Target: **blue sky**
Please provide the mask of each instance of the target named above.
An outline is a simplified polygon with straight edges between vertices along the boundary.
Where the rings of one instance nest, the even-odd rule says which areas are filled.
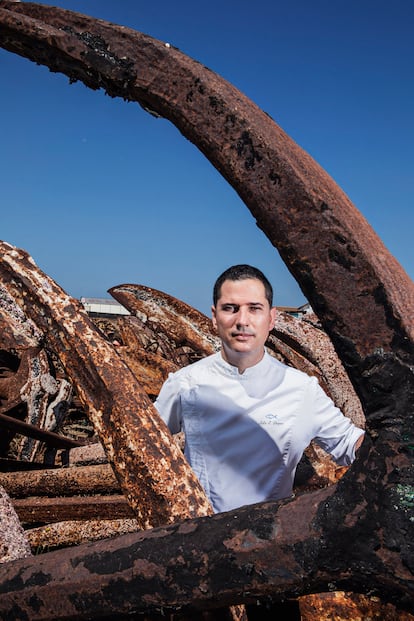
[[[0,238],[28,251],[39,266],[73,297],[108,297],[107,288],[127,282],[148,285],[173,295],[209,314],[212,285],[217,275],[230,265],[246,261],[262,269],[274,285],[277,305],[299,306],[307,300],[242,201],[201,153],[166,120],[152,118],[138,105],[97,93],[16,55],[0,49],[0,117],[1,217]],[[414,275],[413,231],[414,55],[414,3],[409,0],[293,0],[219,0],[197,3],[186,0],[146,2],[131,0],[61,0],[52,4],[125,25],[172,44],[228,80],[263,109],[332,176],[359,209],[412,279]]]

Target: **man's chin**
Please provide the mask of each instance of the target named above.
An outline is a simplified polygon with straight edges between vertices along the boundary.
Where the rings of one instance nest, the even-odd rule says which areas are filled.
[[[249,354],[253,352],[255,348],[251,342],[245,342],[247,341],[242,342],[236,341],[238,342],[233,343],[231,349],[234,352],[242,354],[244,353]]]

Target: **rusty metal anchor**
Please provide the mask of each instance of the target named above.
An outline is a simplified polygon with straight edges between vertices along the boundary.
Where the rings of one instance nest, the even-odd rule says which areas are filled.
[[[335,587],[371,592],[414,612],[414,507],[413,503],[414,441],[414,285],[359,212],[327,174],[262,111],[226,81],[173,48],[133,30],[60,9],[33,4],[0,1],[0,45],[94,88],[103,88],[111,95],[135,101],[171,121],[199,148],[239,194],[300,285],[328,333],[358,393],[366,415],[368,437],[355,464],[336,487],[301,496],[291,502],[251,508],[138,535],[55,553],[40,560],[20,560],[0,569],[0,583],[6,592],[0,596],[0,610],[7,612],[12,605],[31,611],[31,618],[62,618],[56,606],[65,603],[74,615],[123,614],[158,611],[162,606],[174,612],[185,606],[201,609],[269,597],[274,599]],[[98,373],[78,380],[84,386],[84,399],[99,400],[95,385],[105,386],[109,353],[85,328],[81,340],[69,331],[60,342],[57,333],[71,316],[65,304],[56,323],[43,319],[41,324],[56,347],[78,345],[85,354],[102,356]],[[82,566],[82,580],[68,584],[69,567]],[[121,587],[125,597],[115,605],[114,583]],[[45,315],[55,313],[45,297],[42,302]],[[218,581],[225,579],[225,588],[217,603]],[[23,573],[28,583],[23,591],[17,585]],[[156,433],[149,433],[148,442],[158,442]],[[11,265],[7,283],[18,266]],[[46,579],[38,585],[39,568]],[[123,446],[108,446],[110,454]],[[53,610],[47,610],[47,602],[55,602]],[[20,305],[27,306],[14,290]],[[109,382],[107,395],[114,389]]]

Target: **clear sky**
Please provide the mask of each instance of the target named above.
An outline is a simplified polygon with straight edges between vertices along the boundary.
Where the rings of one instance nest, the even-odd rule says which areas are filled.
[[[277,305],[297,306],[307,302],[299,288],[239,197],[205,158],[169,121],[153,118],[140,107],[86,88],[16,55],[0,49],[0,117],[1,217],[0,238],[30,252],[36,263],[73,297],[108,297],[107,288],[124,283],[138,283],[160,289],[209,314],[212,284],[218,274],[232,264],[248,262],[262,269],[274,285]],[[408,0],[211,0],[201,3],[188,0],[163,0],[139,2],[135,0],[63,0],[49,3],[133,28],[175,46],[225,78],[262,108],[331,175],[359,209],[412,278],[414,274],[413,230],[414,110],[414,2]]]

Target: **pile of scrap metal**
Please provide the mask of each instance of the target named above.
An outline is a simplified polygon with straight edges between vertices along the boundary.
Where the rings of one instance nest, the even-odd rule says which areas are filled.
[[[260,602],[270,609],[283,599],[342,589],[377,597],[398,608],[398,619],[414,611],[414,507],[413,496],[414,448],[414,284],[356,208],[324,170],[257,106],[225,80],[174,47],[128,28],[46,5],[0,0],[0,46],[96,89],[103,88],[111,96],[139,103],[142,107],[170,120],[188,140],[194,143],[233,187],[292,272],[330,339],[363,406],[367,434],[356,461],[339,482],[278,503],[267,503],[213,516],[205,494],[184,459],[180,449],[154,410],[151,399],[170,364],[179,365],[197,356],[186,326],[177,345],[176,357],[153,376],[130,357],[136,348],[131,336],[117,349],[98,332],[82,308],[36,267],[25,253],[1,242],[0,301],[1,315],[7,318],[3,333],[22,349],[2,358],[4,384],[21,368],[35,366],[25,392],[30,411],[53,421],[48,434],[55,434],[61,420],[54,421],[49,407],[55,397],[65,410],[65,379],[74,391],[91,424],[140,531],[0,564],[0,616],[35,620],[124,618],[132,614],[218,612],[224,607]],[[277,350],[287,360],[302,356],[316,367],[334,394],[328,371],[313,355],[295,349],[287,337]],[[144,357],[147,361],[171,349],[168,339],[158,335],[153,343],[150,331]],[[22,352],[45,350],[49,365],[54,353],[59,359],[63,376]],[[4,410],[5,416],[22,411],[18,393],[10,387],[3,390],[12,407]],[[28,445],[16,444],[15,455],[37,455]],[[47,377],[44,386],[35,379],[40,366]],[[152,313],[144,323],[151,332]],[[269,342],[281,337],[279,326]],[[314,616],[322,620],[318,602]]]

